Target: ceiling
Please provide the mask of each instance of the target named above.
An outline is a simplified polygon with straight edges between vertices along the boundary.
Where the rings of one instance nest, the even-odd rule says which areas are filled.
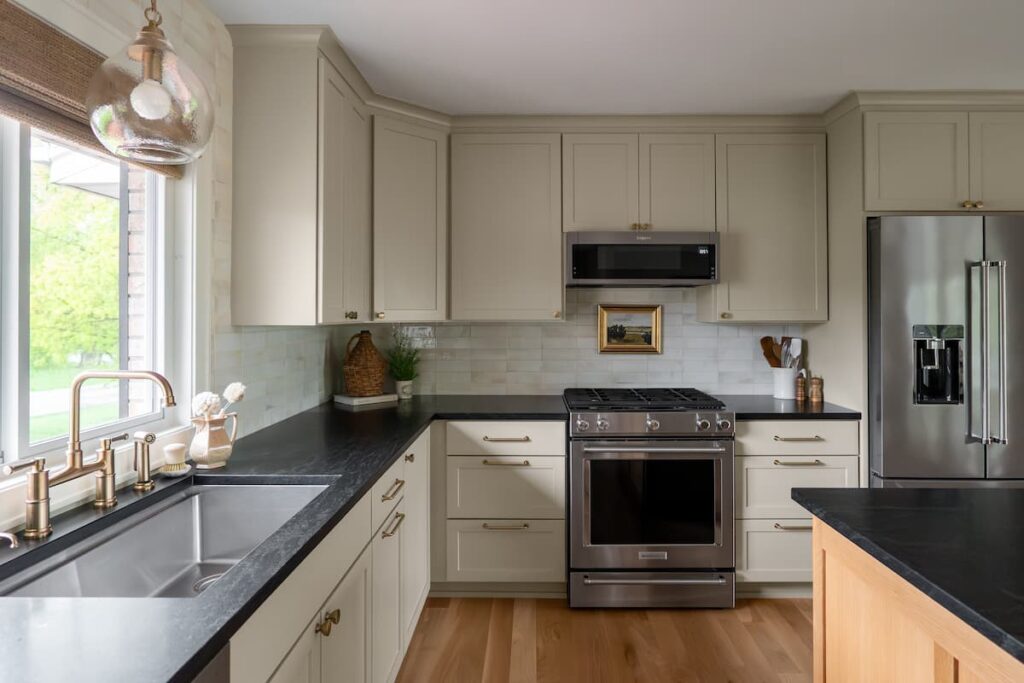
[[[850,90],[1024,89],[1024,1],[1015,0],[206,0],[226,23],[329,24],[376,93],[451,114],[495,114],[820,113]]]

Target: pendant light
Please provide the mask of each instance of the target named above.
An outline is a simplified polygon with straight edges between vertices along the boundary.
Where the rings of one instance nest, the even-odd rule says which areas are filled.
[[[104,147],[118,157],[151,163],[177,165],[186,164],[198,158],[206,149],[212,132],[214,115],[211,98],[202,81],[178,56],[160,28],[162,18],[156,7],[156,0],[152,0],[144,14],[148,24],[141,28],[134,42],[102,63],[90,82],[86,102],[92,130]]]

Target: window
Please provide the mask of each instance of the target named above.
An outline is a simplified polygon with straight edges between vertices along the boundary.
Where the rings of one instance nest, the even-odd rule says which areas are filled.
[[[3,234],[0,279],[2,294],[3,351],[0,400],[2,446],[6,461],[64,450],[67,441],[71,382],[78,373],[89,370],[154,369],[165,373],[160,336],[166,304],[161,236],[164,181],[160,176],[5,119],[0,119],[0,148],[3,154],[0,176]],[[153,384],[143,381],[90,380],[82,386],[81,425],[83,439],[110,434],[145,424],[159,425],[165,418]]]

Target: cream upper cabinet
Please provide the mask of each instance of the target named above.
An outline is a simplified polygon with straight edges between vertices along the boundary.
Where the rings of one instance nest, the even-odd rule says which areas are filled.
[[[698,318],[705,322],[739,322],[743,321],[788,322],[819,321],[827,320],[827,284],[826,147],[824,134],[728,134],[716,136],[717,202],[717,225],[721,238],[720,283],[698,289]]]
[[[452,318],[458,320],[549,320],[562,318],[564,292],[562,270],[560,139],[559,134],[457,134],[452,136],[452,223],[451,250]]]
[[[586,230],[626,229],[639,222],[639,137],[634,134],[566,134],[562,139],[563,177],[563,227],[565,231]]]
[[[234,81],[232,243],[232,323],[236,325],[316,325],[370,319],[369,296],[370,277],[369,204],[370,165],[368,127],[361,101],[322,52],[318,42],[307,37],[290,37],[258,27],[232,27],[232,35],[239,62],[234,65]]]
[[[374,116],[373,211],[374,319],[385,321],[436,321],[445,319],[447,311],[447,232],[448,178],[447,134],[437,129]]]
[[[639,222],[650,229],[661,230],[700,230],[713,231],[715,227],[715,144],[713,135],[689,134],[641,134],[639,140]]]
[[[970,112],[969,117],[970,133],[969,137],[970,155],[970,199],[980,209],[996,211],[1018,211],[1024,209],[1024,130],[1024,112]]]
[[[563,137],[563,227],[564,231],[623,229],[712,230],[715,224],[715,154],[714,135],[705,134],[568,134]]]
[[[971,200],[969,165],[969,131],[968,114],[964,112],[886,112],[865,112],[864,119],[864,138],[865,208],[870,211],[928,210],[947,211],[963,209],[963,202]]]

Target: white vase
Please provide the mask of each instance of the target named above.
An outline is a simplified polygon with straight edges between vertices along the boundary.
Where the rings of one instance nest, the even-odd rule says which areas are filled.
[[[223,467],[231,456],[238,426],[237,413],[229,413],[223,416],[213,417],[193,417],[192,422],[195,427],[196,431],[191,443],[189,454],[198,469],[214,469]],[[228,418],[234,418],[230,435],[226,432],[225,425]]]
[[[412,399],[413,395],[413,381],[409,380],[401,381],[396,379],[395,384],[396,392],[400,400]]]

